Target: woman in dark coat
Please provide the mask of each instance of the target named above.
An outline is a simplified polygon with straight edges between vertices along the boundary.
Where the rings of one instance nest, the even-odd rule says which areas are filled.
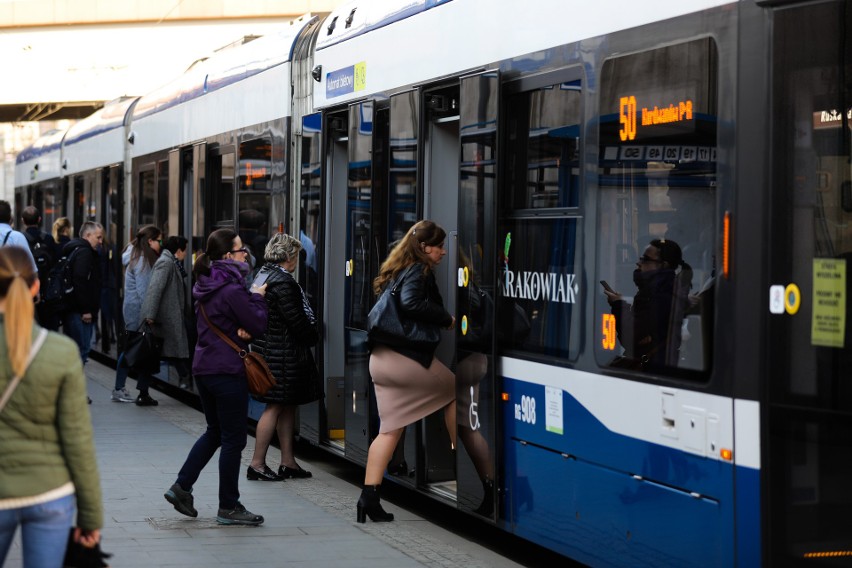
[[[266,407],[257,425],[255,449],[251,464],[247,470],[247,479],[252,480],[279,481],[288,478],[304,478],[312,476],[296,463],[293,450],[296,406],[319,400],[322,393],[319,375],[311,350],[319,338],[316,328],[316,320],[303,291],[293,275],[297,266],[302,245],[298,239],[280,232],[271,238],[265,249],[265,264],[258,275],[258,279],[266,278],[267,290],[265,298],[268,309],[268,322],[266,333],[252,342],[252,350],[263,354],[278,384],[263,396],[253,396],[260,402],[265,403]],[[265,459],[272,437],[277,430],[282,459],[277,472],[266,466]]]

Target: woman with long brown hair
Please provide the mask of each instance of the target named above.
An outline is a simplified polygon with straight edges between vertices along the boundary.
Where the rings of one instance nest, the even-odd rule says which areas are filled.
[[[141,315],[142,306],[145,300],[153,269],[162,249],[162,232],[155,225],[144,225],[137,233],[135,238],[122,254],[122,261],[125,266],[123,313],[125,329],[133,331],[139,330],[143,322]],[[135,400],[126,390],[125,385],[129,370],[125,364],[123,351],[117,363],[115,384],[111,399],[116,402],[135,402],[139,406],[155,406],[159,403],[149,395],[151,377],[147,372],[137,371],[137,389],[139,393]]]
[[[77,345],[70,338],[44,330],[34,322],[33,300],[39,292],[39,281],[25,250],[14,247],[1,247],[0,252],[0,394],[0,492],[0,565],[3,565],[18,526],[22,529],[24,566],[60,567],[77,506],[77,528],[74,532],[75,541],[91,547],[99,542],[103,516],[100,486],[82,364]]]
[[[434,356],[439,342],[414,342],[398,337],[377,336],[371,333],[369,369],[375,388],[380,424],[380,433],[370,445],[365,475],[364,488],[357,504],[357,522],[364,523],[368,515],[372,521],[391,521],[394,517],[381,508],[379,490],[384,472],[405,427],[443,408],[451,445],[455,446],[456,426],[455,375]],[[446,231],[430,220],[421,220],[415,224],[390,252],[373,284],[377,296],[390,286],[396,287],[399,316],[437,336],[439,328],[452,329],[456,319],[445,309],[432,269],[440,263],[446,253],[444,246]]]

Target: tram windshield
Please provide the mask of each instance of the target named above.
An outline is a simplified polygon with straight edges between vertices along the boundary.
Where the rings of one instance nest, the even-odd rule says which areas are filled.
[[[597,359],[603,365],[653,373],[693,374],[709,370],[713,315],[713,292],[717,261],[715,247],[717,230],[716,193],[716,86],[717,60],[715,44],[710,38],[608,60],[602,70],[601,97],[597,257],[599,286],[596,291]]]

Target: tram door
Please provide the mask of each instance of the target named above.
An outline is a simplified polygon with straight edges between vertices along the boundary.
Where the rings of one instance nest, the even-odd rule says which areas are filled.
[[[496,493],[495,463],[496,401],[492,339],[494,335],[494,302],[497,297],[495,279],[498,254],[495,237],[497,192],[497,144],[500,77],[497,72],[486,72],[461,79],[458,99],[459,117],[457,124],[459,140],[455,157],[458,175],[457,190],[458,215],[456,251],[448,286],[447,296],[452,297],[457,330],[455,337],[458,451],[457,456],[457,499],[460,508],[470,510],[487,518],[494,518]]]
[[[455,289],[458,242],[458,162],[459,142],[458,85],[425,92],[423,97],[424,109],[423,171],[424,175],[423,204],[423,217],[434,221],[446,230],[447,235],[444,245],[447,253],[443,260],[435,269],[435,277],[447,310],[455,315]],[[431,490],[448,498],[455,499],[457,495],[455,454],[450,435],[447,429],[443,410],[426,417],[422,425],[422,442],[424,463],[421,469],[422,479]],[[455,369],[455,330],[444,330],[435,356],[451,369]]]
[[[345,248],[339,244],[346,241],[347,190],[349,161],[348,111],[329,113],[324,120],[326,151],[324,169],[326,173],[324,185],[324,236],[321,240],[319,264],[323,268],[320,277],[320,287],[323,300],[322,327],[325,338],[325,349],[323,353],[323,366],[326,383],[328,436],[330,445],[337,447],[349,457],[365,463],[365,444],[355,433],[348,419],[358,414],[358,400],[353,398],[352,385],[346,385],[344,372],[346,353],[344,309],[346,270],[349,265]],[[355,458],[355,454],[363,454],[362,459]]]

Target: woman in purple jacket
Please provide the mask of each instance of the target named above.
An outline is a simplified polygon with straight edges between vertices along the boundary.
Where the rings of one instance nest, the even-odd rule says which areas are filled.
[[[241,454],[247,442],[247,417],[248,391],[243,361],[235,350],[225,343],[209,325],[207,320],[240,347],[247,350],[250,338],[264,334],[267,323],[267,308],[264,299],[266,285],[246,291],[244,282],[249,269],[247,262],[248,252],[237,233],[229,229],[218,229],[209,236],[206,251],[198,256],[193,269],[196,282],[193,288],[195,303],[198,337],[193,359],[192,369],[207,423],[207,430],[195,443],[178,475],[177,480],[165,494],[165,498],[182,514],[193,517],[198,514],[193,505],[192,488],[201,472],[220,446],[219,469],[219,505],[217,523],[232,525],[260,525],[264,520],[262,516],[251,513],[239,502],[238,482],[241,465]],[[201,312],[203,305],[207,318]]]

